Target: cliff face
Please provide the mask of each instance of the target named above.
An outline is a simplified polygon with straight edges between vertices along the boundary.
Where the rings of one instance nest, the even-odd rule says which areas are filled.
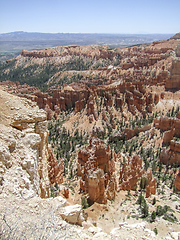
[[[47,136],[48,137],[46,113],[43,109],[40,110],[37,105],[29,100],[16,97],[0,90],[0,147],[0,178],[1,182],[0,190],[1,194],[12,194],[25,199],[35,196],[39,196],[45,198],[50,196],[50,185],[48,160],[50,161],[51,151],[48,146]]]
[[[165,85],[167,89],[176,89],[176,90],[180,88],[180,44],[178,44],[176,48],[176,57],[174,60],[173,58],[171,70],[171,75],[168,81],[166,81],[166,85]]]
[[[142,166],[142,159],[138,157],[140,156],[135,155],[130,159],[129,159],[127,163],[124,163],[121,172],[120,170],[119,184],[118,191],[123,190],[134,190],[137,188],[138,182],[140,179],[140,178],[144,179],[148,179],[147,180],[146,197],[148,197],[152,194],[156,194],[156,181],[155,177],[152,181],[153,176],[152,175],[152,171],[148,170],[145,174],[145,171],[143,167]]]
[[[147,92],[144,85],[150,85],[165,86],[165,90],[175,90],[179,89],[180,83],[180,49],[179,40],[170,39],[166,41],[155,42],[148,46],[136,46],[123,49],[115,49],[111,50],[106,46],[79,46],[75,45],[67,46],[61,46],[49,49],[45,49],[40,51],[27,51],[23,50],[19,56],[13,60],[11,65],[2,70],[1,79],[15,81],[12,77],[14,71],[23,70],[23,75],[18,75],[16,80],[21,82],[26,81],[23,77],[27,74],[27,83],[34,84],[34,79],[29,79],[29,75],[36,79],[42,79],[42,76],[47,79],[44,83],[48,87],[48,92],[43,93],[35,87],[31,87],[26,84],[21,85],[17,83],[6,82],[9,86],[8,91],[35,101],[39,107],[45,109],[48,114],[48,120],[52,118],[54,111],[56,119],[60,111],[75,107],[75,113],[77,113],[87,106],[87,113],[91,122],[98,119],[97,108],[94,100],[96,96],[102,96],[102,92],[107,93],[105,105],[110,107],[115,104],[123,111],[124,105],[127,103],[129,111],[134,115],[139,112],[145,115],[147,111],[151,113],[154,106],[159,102],[160,96],[151,92]]]
[[[17,58],[7,61],[7,66],[1,71],[0,75],[2,80],[20,81],[22,84],[25,83],[37,86],[38,85],[35,79],[40,79],[43,84],[57,88],[57,85],[69,84],[70,82],[79,81],[89,85],[96,85],[110,84],[114,82],[118,79],[124,82],[142,82],[151,85],[157,84],[159,85],[166,84],[167,88],[174,88],[178,82],[176,68],[177,70],[177,64],[175,58],[178,58],[179,54],[179,40],[171,39],[165,41],[155,42],[148,46],[137,46],[121,49],[110,49],[106,46],[74,46],[60,46],[39,51],[29,51],[23,50]],[[20,71],[23,70],[23,75],[19,74]],[[170,84],[173,80],[173,85]],[[23,91],[27,90],[25,87]]]
[[[159,118],[154,120],[155,127],[163,131],[165,131],[163,137],[163,143],[166,144],[170,144],[168,148],[163,148],[161,153],[160,156],[160,161],[165,164],[179,164],[180,162],[180,145],[179,141],[175,141],[174,142],[173,137],[178,136],[179,138],[180,132],[180,120],[177,115],[176,117],[165,117]]]
[[[176,176],[174,184],[176,186],[176,190],[179,191],[180,191],[180,169],[179,167],[179,171],[177,175]]]
[[[90,143],[89,145],[84,151],[80,150],[78,154],[78,175],[82,177],[80,181],[80,191],[82,191],[86,193],[88,193],[90,202],[106,203],[107,199],[106,192],[105,194],[105,189],[109,183],[111,185],[109,181],[112,181],[112,175],[115,170],[114,160],[110,157],[111,153],[110,152],[110,148],[108,147],[100,140],[97,138],[93,137],[90,139]],[[108,196],[112,195],[114,195],[110,193],[115,191],[112,187],[108,187],[109,191]]]
[[[25,57],[43,58],[48,57],[58,57],[75,56],[82,56],[87,57],[100,59],[98,58],[104,58],[102,59],[108,58],[110,59],[114,57],[115,55],[114,51],[110,50],[108,50],[108,47],[104,46],[101,49],[98,45],[86,46],[87,47],[76,45],[70,45],[68,46],[61,46],[53,48],[46,49],[38,51],[30,51],[22,50],[21,53],[22,56]]]

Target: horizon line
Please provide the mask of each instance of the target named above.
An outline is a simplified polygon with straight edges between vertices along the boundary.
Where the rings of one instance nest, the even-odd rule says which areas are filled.
[[[0,33],[1,34],[19,33],[33,33],[48,34],[113,34],[111,35],[116,34],[117,34],[121,35],[119,34],[135,35],[137,34],[142,35],[150,35],[157,34],[161,35],[168,34],[177,34],[175,33],[144,33],[146,32],[142,33],[144,32],[130,33],[111,33],[105,32],[101,33],[95,32],[38,32],[34,31],[36,32],[22,31],[13,31],[11,32],[6,32]]]

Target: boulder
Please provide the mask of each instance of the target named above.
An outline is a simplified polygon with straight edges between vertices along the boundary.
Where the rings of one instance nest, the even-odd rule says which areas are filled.
[[[87,216],[84,212],[81,205],[75,204],[77,205],[72,205],[60,208],[59,211],[60,214],[63,219],[68,222],[72,224],[75,224],[82,225],[82,222],[87,220]]]

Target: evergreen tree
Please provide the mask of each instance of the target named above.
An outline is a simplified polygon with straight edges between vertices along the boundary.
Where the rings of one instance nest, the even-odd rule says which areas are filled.
[[[143,213],[143,218],[146,218],[149,214],[148,209],[149,211],[149,209],[147,204],[145,200],[144,202],[141,209],[142,215]]]
[[[154,210],[151,215],[151,221],[154,222],[156,218],[156,212]]]

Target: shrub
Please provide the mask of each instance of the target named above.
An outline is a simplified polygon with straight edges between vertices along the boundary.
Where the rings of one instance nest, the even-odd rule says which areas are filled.
[[[145,201],[144,197],[142,196],[142,192],[141,192],[138,198],[137,203],[138,204],[141,206]]]
[[[141,178],[140,185],[141,190],[142,189],[146,189],[146,187],[148,183],[148,179],[146,178]]]
[[[164,215],[165,212],[164,211],[163,207],[159,205],[158,207],[157,205],[156,214],[157,216],[161,216]]]
[[[156,198],[154,196],[152,205],[155,205],[156,203]]]
[[[173,213],[165,213],[163,217],[163,219],[173,223],[178,221],[176,217],[175,217]]]
[[[146,218],[149,214],[148,210],[149,210],[148,206],[146,202],[147,201],[145,201],[142,206],[141,211],[143,215],[143,218]]]
[[[157,228],[154,228],[153,230],[156,235],[158,234],[158,232]]]
[[[85,209],[89,207],[88,201],[87,203],[87,198],[86,197],[82,197],[81,204],[84,210]]]

